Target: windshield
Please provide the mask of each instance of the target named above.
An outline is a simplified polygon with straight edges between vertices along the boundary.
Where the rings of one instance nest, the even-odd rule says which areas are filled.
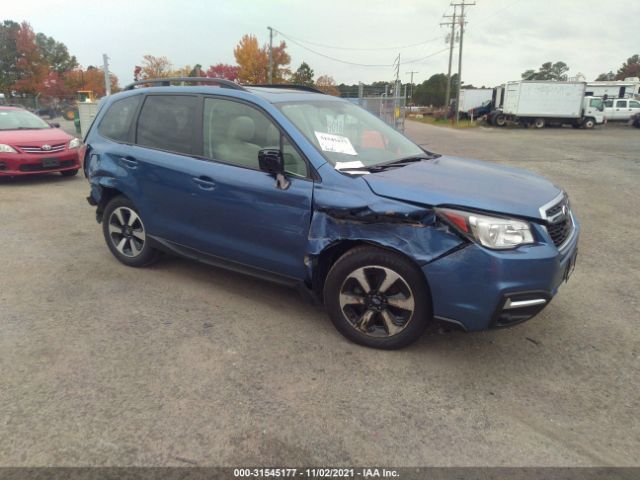
[[[50,125],[35,115],[25,110],[17,109],[4,109],[0,111],[0,130],[38,129],[47,129],[52,127]]]
[[[315,145],[328,161],[338,168],[345,165],[369,167],[411,157],[426,155],[424,151],[398,132],[365,110],[348,102],[338,101],[304,101],[275,104],[289,120]]]

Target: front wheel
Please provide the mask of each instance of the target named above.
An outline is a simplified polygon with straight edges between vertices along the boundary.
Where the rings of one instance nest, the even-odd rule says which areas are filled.
[[[583,127],[586,129],[590,129],[594,128],[595,124],[595,120],[592,118],[586,118],[583,123]]]
[[[107,205],[104,212],[102,225],[105,240],[112,254],[123,264],[134,267],[143,267],[151,264],[157,259],[159,252],[150,245],[142,218],[132,203],[125,197],[119,196],[112,199]]]
[[[397,349],[408,345],[419,339],[432,317],[430,295],[423,274],[413,263],[401,255],[394,252],[374,247],[364,246],[354,248],[342,256],[332,267],[328,273],[324,288],[324,299],[330,318],[338,330],[346,337],[356,343],[370,347],[385,349]]]
[[[542,118],[536,118],[533,124],[536,129],[540,129],[545,127],[545,120]]]

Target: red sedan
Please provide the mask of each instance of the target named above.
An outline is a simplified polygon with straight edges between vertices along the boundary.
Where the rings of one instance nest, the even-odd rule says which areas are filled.
[[[80,161],[79,150],[82,143],[80,139],[72,137],[58,128],[53,127],[35,115],[24,109],[12,107],[0,107],[0,176],[14,176],[58,172],[66,176],[72,176],[77,174],[80,167]]]

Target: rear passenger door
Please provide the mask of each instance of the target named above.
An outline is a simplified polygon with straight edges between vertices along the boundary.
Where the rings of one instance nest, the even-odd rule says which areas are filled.
[[[628,111],[627,100],[615,100],[613,112],[613,118],[616,120],[621,120],[628,119],[630,116]]]

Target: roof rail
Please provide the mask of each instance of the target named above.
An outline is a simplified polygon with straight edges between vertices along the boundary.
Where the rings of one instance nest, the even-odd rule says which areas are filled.
[[[165,78],[147,79],[136,81],[127,85],[123,90],[133,90],[138,86],[151,84],[155,86],[169,86],[173,83],[177,82],[188,83],[206,83],[216,85],[223,88],[227,88],[239,90],[247,90],[242,86],[229,80],[217,78],[201,77],[169,77]]]
[[[305,91],[322,94],[326,94],[325,93],[315,88],[304,85],[290,84],[248,84],[244,87],[256,87],[265,88],[288,89],[292,89]]]

